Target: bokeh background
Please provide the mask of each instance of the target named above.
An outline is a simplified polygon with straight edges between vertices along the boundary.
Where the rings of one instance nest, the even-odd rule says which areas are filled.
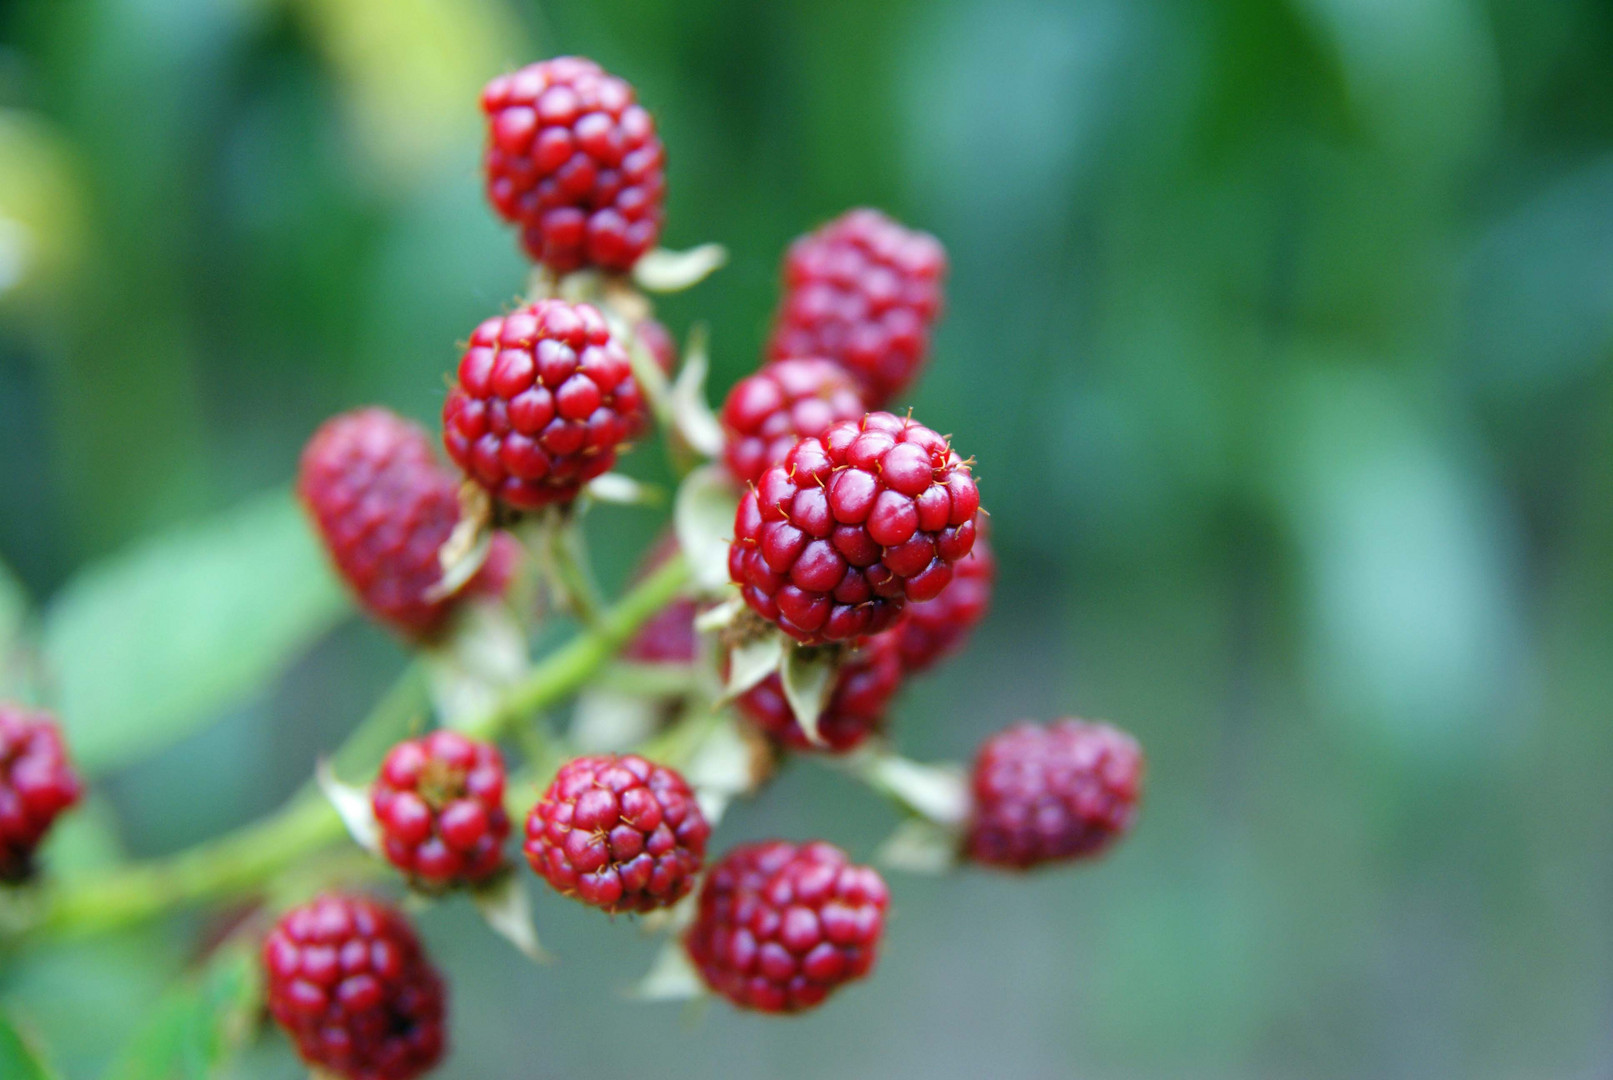
[[[17,0],[0,6],[0,554],[43,625],[47,670],[90,751],[100,794],[57,858],[168,852],[277,806],[406,661],[396,643],[352,616],[324,577],[285,494],[300,444],[326,414],[374,401],[432,420],[459,340],[520,290],[524,263],[479,196],[477,88],[487,77],[541,55],[582,51],[636,82],[671,151],[668,244],[725,243],[732,265],[661,308],[675,331],[710,322],[718,392],[757,363],[786,241],[851,204],[873,203],[944,238],[953,260],[949,315],[913,407],[977,458],[1003,564],[997,607],[967,655],[908,690],[897,729],[914,757],[958,758],[1007,721],[1077,712],[1135,730],[1152,757],[1147,810],[1134,837],[1101,865],[1034,876],[893,877],[896,912],[877,979],[787,1023],[622,1000],[654,951],[631,927],[544,897],[538,913],[561,966],[534,970],[453,904],[425,913],[421,925],[454,981],[456,1051],[441,1077],[471,1077],[1590,1078],[1613,1071],[1613,115],[1613,9],[1599,0],[756,0]],[[198,922],[182,916],[136,934],[0,961],[0,1000],[43,1036],[68,1078],[96,1076],[191,957]],[[719,839],[822,834],[867,857],[895,822],[887,807],[827,770],[801,765],[723,825]],[[657,526],[652,513],[605,511],[591,528],[607,578],[618,582]],[[252,1080],[300,1076],[280,1039],[268,1038],[235,1071]],[[658,454],[627,467],[655,479]]]

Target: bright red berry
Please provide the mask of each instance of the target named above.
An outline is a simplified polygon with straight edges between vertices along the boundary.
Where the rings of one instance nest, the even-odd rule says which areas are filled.
[[[389,862],[423,886],[434,888],[483,881],[504,867],[503,846],[511,828],[504,806],[505,766],[498,748],[449,730],[439,730],[396,744],[388,754],[371,789],[372,806],[381,830],[382,849]]]
[[[326,894],[286,913],[266,938],[262,950],[270,1012],[295,1043],[305,1062],[353,1080],[410,1080],[435,1067],[446,1047],[444,986],[402,914],[367,898]]]
[[[852,376],[832,361],[808,358],[777,360],[734,385],[720,413],[725,436],[724,458],[732,475],[742,484],[755,483],[767,468],[780,462],[801,437],[819,435],[837,421],[859,419],[868,409]]]
[[[823,356],[842,364],[863,382],[871,406],[880,406],[909,386],[928,357],[930,334],[942,311],[946,258],[941,244],[929,234],[909,230],[874,209],[854,209],[794,243],[786,256],[784,297],[769,350],[772,357]]]
[[[652,117],[636,100],[632,86],[581,57],[558,57],[495,78],[484,88],[480,104],[488,119],[488,142],[484,160],[487,197],[501,216],[522,229],[522,242],[530,256],[560,274],[588,266],[625,272],[656,243],[664,220],[665,154]]]
[[[370,614],[408,637],[425,637],[441,629],[457,598],[433,598],[430,594],[443,577],[438,552],[459,520],[458,480],[436,460],[425,429],[383,408],[369,407],[336,416],[321,426],[302,451],[297,491],[340,575]],[[469,591],[498,595],[508,583],[516,550],[508,538],[494,543],[503,552],[469,585]]]
[[[1068,718],[1046,726],[1022,723],[990,737],[979,750],[972,778],[974,809],[967,840],[967,853],[973,861],[1023,870],[1050,861],[1082,858],[1102,851],[1131,826],[1139,800],[1145,762],[1140,747],[1130,735],[1108,726]]]
[[[821,744],[811,742],[802,731],[784,694],[779,675],[772,675],[735,700],[740,711],[763,732],[794,750],[842,753],[855,749],[884,724],[887,707],[904,677],[894,631],[877,635],[842,664],[827,703],[817,722]]]
[[[574,499],[585,483],[612,468],[619,447],[643,422],[644,402],[623,347],[612,338],[602,315],[593,306],[543,299],[504,316],[488,319],[474,331],[443,410],[445,446],[453,460],[485,490],[512,508],[529,510]]]
[[[685,936],[685,948],[708,986],[737,1005],[770,1013],[797,1012],[815,1007],[840,985],[866,976],[874,965],[888,903],[888,888],[874,869],[852,864],[840,849],[821,841],[802,845],[773,841],[736,847],[712,868],[700,893],[698,915]]]
[[[971,554],[955,564],[952,581],[933,599],[908,603],[899,621],[890,633],[898,642],[903,666],[908,673],[919,672],[962,647],[973,628],[984,616],[989,606],[996,569],[996,563],[984,529],[979,529]]]
[[[559,892],[610,912],[643,912],[672,905],[689,892],[703,863],[710,829],[691,789],[679,773],[635,755],[603,755],[578,758],[563,766],[527,819],[525,853],[534,870]]]
[[[954,565],[968,555],[975,540],[979,495],[968,465],[953,452],[945,438],[910,419],[876,411],[859,420],[837,422],[818,437],[801,439],[780,464],[769,468],[739,503],[729,561],[731,577],[752,609],[804,644],[850,641],[888,629],[906,602],[935,598],[952,578]]]
[[[81,784],[69,760],[60,729],[51,715],[0,701],[0,883],[19,883],[32,875],[34,853],[57,817],[78,802],[82,792]]]

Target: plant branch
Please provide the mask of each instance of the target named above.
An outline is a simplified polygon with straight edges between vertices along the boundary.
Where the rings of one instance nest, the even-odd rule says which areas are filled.
[[[272,817],[174,855],[67,879],[48,887],[29,933],[33,936],[80,936],[109,930],[158,916],[178,906],[253,893],[308,853],[341,840],[345,834],[335,810],[310,785]],[[637,628],[673,599],[688,580],[688,569],[681,557],[672,558],[611,608],[602,612],[595,625],[537,663],[526,677],[512,686],[486,715],[460,728],[476,738],[497,739],[518,722],[573,695],[625,645]],[[413,668],[334,756],[351,769],[361,747],[370,769],[392,739],[382,738],[383,730],[407,721],[414,707],[404,686],[421,681]]]

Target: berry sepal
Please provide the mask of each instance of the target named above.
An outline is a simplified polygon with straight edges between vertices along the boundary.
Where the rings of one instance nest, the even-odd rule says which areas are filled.
[[[647,292],[665,294],[681,292],[698,285],[728,262],[728,252],[722,244],[707,243],[681,251],[657,248],[646,253],[632,267],[631,276],[635,285]]]
[[[661,947],[648,972],[628,990],[627,995],[631,999],[648,1002],[699,1002],[710,998],[710,993],[679,938],[675,936]]]
[[[479,913],[490,928],[536,964],[552,964],[554,957],[541,944],[534,922],[529,894],[521,877],[510,867],[471,890],[471,897]]]
[[[805,739],[814,746],[823,747],[827,744],[819,728],[820,720],[835,686],[842,655],[841,649],[791,646],[784,649],[779,674],[784,696]]]
[[[679,546],[689,563],[694,582],[703,593],[713,596],[729,593],[729,549],[739,497],[726,473],[719,466],[708,464],[695,469],[679,485],[673,512],[673,524]],[[740,609],[737,605],[726,608],[730,620]]]
[[[368,790],[339,780],[329,760],[321,757],[316,766],[315,775],[317,786],[335,810],[353,841],[370,854],[381,856],[380,825],[373,808]]]

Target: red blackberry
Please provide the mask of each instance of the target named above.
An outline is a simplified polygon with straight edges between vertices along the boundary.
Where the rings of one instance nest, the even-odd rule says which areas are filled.
[[[767,468],[780,462],[801,436],[817,436],[837,421],[858,419],[868,411],[855,381],[844,369],[828,360],[805,358],[778,360],[734,385],[722,408],[721,421],[726,436],[724,454],[729,470],[742,485],[756,482]]]
[[[822,745],[809,741],[799,725],[784,694],[779,675],[772,675],[739,697],[736,703],[742,713],[764,733],[794,750],[842,753],[852,750],[883,725],[887,707],[898,688],[903,675],[897,643],[892,632],[877,635],[843,664],[826,705],[817,723]]]
[[[649,664],[689,664],[695,660],[698,646],[698,634],[694,625],[698,612],[696,601],[686,597],[680,597],[675,599],[645,623],[621,654],[624,660]]]
[[[445,1051],[445,988],[403,915],[373,900],[343,895],[323,895],[285,914],[266,938],[262,950],[269,1010],[296,1045],[305,1062],[354,1080],[410,1080],[435,1067]]]
[[[575,499],[583,484],[612,468],[619,447],[643,422],[644,403],[624,349],[612,339],[602,315],[590,305],[546,299],[483,322],[473,334],[444,407],[444,442],[452,459],[483,488],[513,509],[534,509]]]
[[[780,464],[769,468],[739,503],[730,555],[730,576],[752,609],[804,644],[850,641],[888,629],[906,602],[933,599],[952,578],[952,566],[968,554],[975,540],[979,496],[971,471],[941,436],[912,420],[877,411],[859,420],[837,422],[818,437],[801,439]]]
[[[576,759],[563,766],[527,820],[525,852],[534,870],[557,891],[610,912],[642,912],[670,906],[686,895],[703,863],[709,827],[689,786],[677,772],[634,755],[601,755]]]
[[[76,804],[82,793],[81,784],[69,760],[59,726],[49,714],[0,701],[0,883],[19,883],[32,875],[34,853],[58,815]]]
[[[962,646],[975,625],[983,618],[989,605],[996,568],[995,560],[984,529],[979,529],[971,553],[955,565],[953,579],[939,594],[930,600],[909,602],[891,633],[898,643],[903,666],[908,673],[920,672]]]
[[[943,247],[931,235],[907,229],[874,209],[855,209],[794,242],[786,257],[784,295],[769,350],[772,357],[823,356],[842,364],[863,382],[871,406],[880,406],[909,386],[927,359],[930,332],[941,314],[946,261]]]
[[[700,894],[698,915],[685,936],[685,948],[708,986],[737,1005],[770,1013],[799,1012],[816,1006],[841,985],[866,976],[874,965],[888,902],[887,887],[874,869],[852,864],[840,849],[821,841],[802,845],[773,841],[736,847],[711,869]]]
[[[297,491],[338,572],[370,614],[408,637],[427,637],[440,628],[453,608],[455,598],[427,598],[442,577],[438,552],[460,518],[456,478],[435,459],[426,430],[382,408],[369,406],[328,419],[308,442],[301,457]],[[507,552],[468,587],[479,593],[501,593],[509,578],[514,551]]]
[[[967,840],[967,853],[974,861],[1024,870],[1045,862],[1086,857],[1101,851],[1128,829],[1136,812],[1144,769],[1144,757],[1134,738],[1112,727],[1067,718],[1046,726],[1024,723],[1006,729],[985,741],[977,756],[972,779],[974,809]]]
[[[632,86],[583,57],[558,57],[494,78],[483,90],[481,104],[490,126],[484,163],[488,198],[501,217],[521,228],[521,241],[530,256],[560,274],[593,265],[609,271],[626,271],[657,242],[664,218],[665,154],[651,115],[636,102]]]
[[[639,631],[622,651],[621,656],[628,661],[651,664],[689,664],[695,660],[698,649],[698,634],[694,624],[699,608],[693,599],[680,595],[643,624]],[[640,581],[659,568],[680,551],[675,533],[668,531],[663,534],[650,549],[634,576],[634,581]]]
[[[498,748],[447,730],[439,730],[422,737],[401,742],[390,750],[371,789],[372,806],[381,829],[382,849],[389,862],[423,886],[435,888],[482,881],[503,868],[503,845],[511,827],[503,805],[506,769]]]

